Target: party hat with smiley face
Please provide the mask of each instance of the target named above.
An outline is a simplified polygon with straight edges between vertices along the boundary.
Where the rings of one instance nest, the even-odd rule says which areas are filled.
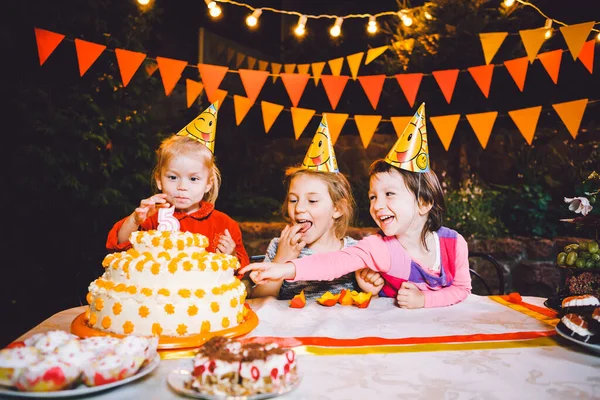
[[[384,160],[391,165],[408,171],[421,173],[429,171],[429,156],[426,126],[425,105],[423,102]]]
[[[194,139],[205,145],[210,151],[214,153],[215,138],[217,121],[217,117],[219,102],[217,101],[212,104],[198,116],[176,134],[180,136],[186,136]]]
[[[324,114],[323,116],[316,133],[309,147],[303,162],[301,168],[312,170],[337,173],[339,171],[330,135],[327,124],[326,116]]]

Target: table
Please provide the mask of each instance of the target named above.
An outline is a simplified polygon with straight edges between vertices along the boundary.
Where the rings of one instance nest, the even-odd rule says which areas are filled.
[[[303,309],[290,309],[287,302],[270,298],[249,300],[250,305],[260,318],[259,326],[247,336],[249,341],[275,337],[298,345],[298,364],[302,379],[300,387],[281,399],[351,399],[362,398],[473,399],[587,399],[600,398],[600,357],[551,334],[556,319],[540,313],[544,298],[525,297],[520,305],[502,299],[470,295],[465,301],[452,307],[415,310],[403,310],[394,306],[392,299],[374,298],[367,309],[337,306],[326,308],[312,302]],[[190,359],[167,359],[150,375],[131,384],[96,395],[93,399],[166,399],[179,397],[166,385],[166,376],[172,369],[189,366]],[[54,329],[68,330],[71,320],[83,311],[84,307],[76,307],[56,314],[20,337],[19,341],[36,333]]]

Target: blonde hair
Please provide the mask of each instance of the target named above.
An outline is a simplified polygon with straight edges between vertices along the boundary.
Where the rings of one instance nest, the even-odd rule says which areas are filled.
[[[345,235],[354,217],[355,207],[355,202],[350,184],[345,176],[340,173],[336,173],[304,169],[297,167],[289,167],[285,173],[286,198],[282,208],[282,213],[285,218],[289,220],[289,216],[287,212],[287,206],[289,195],[289,190],[292,180],[297,177],[303,175],[314,177],[319,179],[326,184],[331,199],[334,205],[342,215],[334,221],[334,233],[337,239],[342,239]]]
[[[160,178],[167,165],[176,157],[193,153],[204,165],[211,173],[208,181],[211,185],[210,190],[203,196],[203,201],[214,204],[216,202],[221,182],[221,175],[219,170],[216,165],[213,153],[202,143],[189,137],[174,135],[162,141],[160,147],[156,150],[157,158],[157,162],[152,173],[153,181],[153,185],[156,186],[156,180],[160,180]]]

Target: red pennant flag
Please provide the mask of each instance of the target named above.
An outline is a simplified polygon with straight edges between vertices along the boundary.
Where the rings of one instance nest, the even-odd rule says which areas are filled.
[[[115,49],[116,56],[124,88],[126,87],[137,70],[146,57],[146,54],[120,49]]]
[[[325,90],[331,105],[332,109],[335,110],[338,104],[340,98],[345,88],[349,78],[348,76],[321,75],[321,81]]]
[[[207,64],[198,64],[198,70],[199,70],[206,94],[210,98],[214,96],[229,69],[227,66],[222,66]]]
[[[179,80],[184,69],[187,65],[187,62],[179,60],[161,57],[156,57],[160,74],[162,79],[166,95],[169,96]]]
[[[416,97],[423,75],[422,73],[414,73],[412,74],[399,74],[395,75],[398,82],[410,106],[413,107]]]
[[[242,69],[238,70],[240,77],[248,98],[253,105],[263,87],[265,82],[269,75],[269,72],[265,71],[253,70]]]
[[[450,104],[453,94],[458,76],[459,71],[457,68],[452,70],[433,71],[433,75],[443,93],[446,100],[448,104]]]
[[[187,105],[188,109],[194,102],[203,90],[203,85],[201,82],[197,82],[193,80],[187,79],[186,80],[186,93]]]
[[[280,76],[283,82],[289,97],[294,107],[298,107],[297,106],[300,100],[310,77],[310,75],[306,74],[284,73],[280,73]]]
[[[79,67],[80,72],[80,76],[83,76],[85,73],[98,58],[101,54],[106,48],[106,46],[90,42],[84,41],[79,39],[75,39],[75,44]]]
[[[469,72],[480,89],[486,98],[488,98],[494,69],[494,64],[485,65],[467,68]]]
[[[65,35],[60,34],[45,30],[44,29],[34,28],[38,51],[40,66],[44,64],[47,59],[61,42],[64,39]]]
[[[374,110],[377,108],[380,97],[385,80],[387,75],[381,75],[361,76],[357,77]]]
[[[563,51],[561,49],[552,51],[538,54],[537,57],[540,61],[551,78],[554,83],[557,84]]]
[[[529,62],[527,57],[520,58],[506,61],[505,60],[504,64],[513,79],[521,92],[523,91],[527,73]]]
[[[594,54],[595,44],[595,40],[590,40],[584,44],[583,48],[579,54],[578,58],[590,73],[591,75],[593,72]]]

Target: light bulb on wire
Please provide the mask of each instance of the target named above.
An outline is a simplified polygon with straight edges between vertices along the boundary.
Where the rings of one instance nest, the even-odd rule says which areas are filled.
[[[305,33],[305,28],[307,20],[307,16],[305,15],[301,15],[303,16],[300,16],[298,23],[294,31],[295,35],[301,37],[299,36],[303,36]]]
[[[148,5],[150,1],[151,0],[137,0],[137,2],[141,5]]]
[[[504,5],[507,7],[511,7],[515,2],[515,0],[504,0]]]
[[[552,19],[548,18],[547,18],[545,22],[544,29],[546,29],[545,36],[546,39],[549,39],[552,35]]]
[[[398,12],[398,15],[405,26],[408,27],[412,25],[413,21],[413,19],[407,15],[407,10],[402,10]]]
[[[217,3],[215,1],[211,0],[205,0],[205,2],[207,6],[208,9],[211,9],[217,6]]]
[[[599,33],[596,38],[598,42],[599,41],[600,43],[600,33]]]
[[[374,34],[376,33],[378,29],[377,25],[376,18],[375,16],[370,16],[367,28],[367,30],[370,34]]]
[[[220,16],[222,12],[220,7],[219,6],[215,4],[215,6],[209,9],[209,13],[211,17],[216,18]]]
[[[425,11],[424,14],[425,18],[428,20],[432,20],[433,17],[432,16],[429,12]]]
[[[337,37],[340,35],[341,31],[341,26],[343,22],[343,18],[341,17],[337,17],[334,24],[331,28],[330,31],[330,35],[333,37]]]
[[[255,9],[252,14],[247,17],[246,20],[246,24],[250,27],[254,27],[257,25],[258,19],[262,13],[262,9]]]

